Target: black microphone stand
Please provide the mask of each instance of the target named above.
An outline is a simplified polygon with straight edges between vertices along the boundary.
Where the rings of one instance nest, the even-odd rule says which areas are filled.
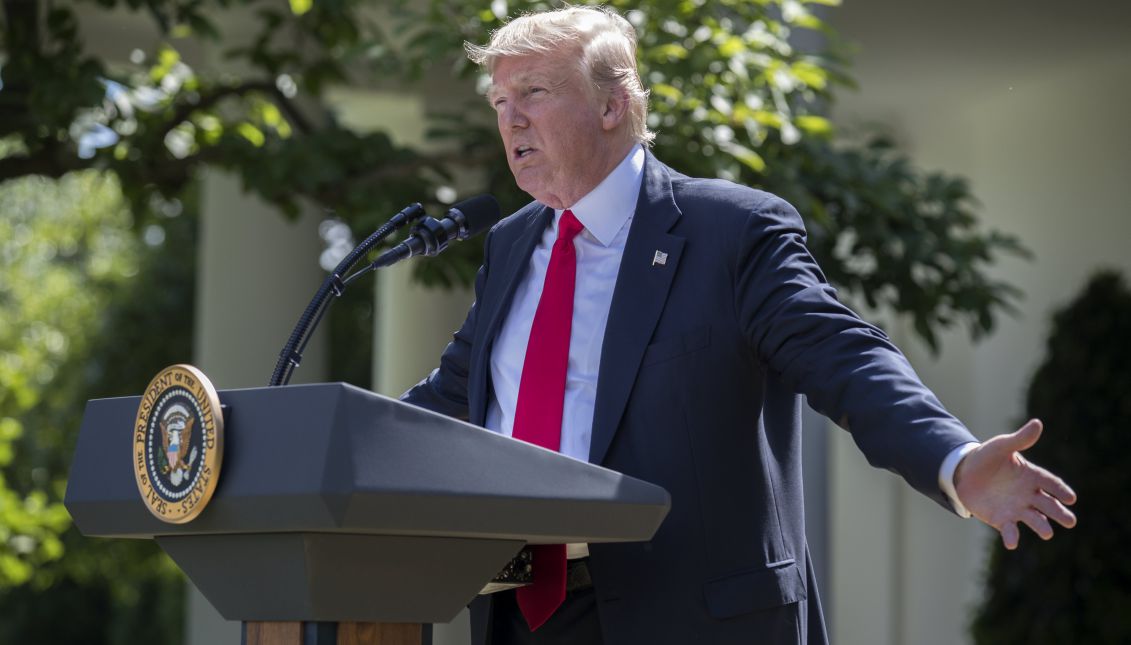
[[[303,353],[310,338],[332,300],[330,296],[340,297],[343,293],[346,285],[357,275],[343,279],[353,266],[375,246],[394,231],[423,216],[425,212],[420,203],[414,203],[399,212],[351,251],[326,278],[302,314],[280,354],[268,386],[286,385],[301,362]]]

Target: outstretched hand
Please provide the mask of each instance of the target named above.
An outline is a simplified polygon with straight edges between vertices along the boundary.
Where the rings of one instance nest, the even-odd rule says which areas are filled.
[[[1076,516],[1065,507],[1076,502],[1076,494],[1061,478],[1025,459],[1020,453],[1036,444],[1043,427],[1041,421],[1034,418],[1014,433],[995,436],[969,452],[959,464],[955,472],[955,488],[959,499],[973,515],[999,532],[1007,549],[1015,549],[1019,541],[1019,522],[1025,524],[1043,539],[1048,540],[1053,536],[1052,520],[1066,528],[1076,526]]]

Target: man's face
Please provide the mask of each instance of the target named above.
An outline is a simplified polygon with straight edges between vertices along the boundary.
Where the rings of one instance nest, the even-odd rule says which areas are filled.
[[[607,161],[616,154],[607,124],[606,110],[595,88],[591,88],[574,55],[566,52],[546,55],[530,55],[499,59],[495,64],[488,99],[496,111],[498,126],[511,170],[519,187],[539,201],[553,208],[567,208],[594,188],[611,169]]]

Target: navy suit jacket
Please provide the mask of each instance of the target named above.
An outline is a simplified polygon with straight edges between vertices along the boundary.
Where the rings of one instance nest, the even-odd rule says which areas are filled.
[[[590,569],[606,645],[713,643],[827,643],[805,538],[801,466],[800,396],[849,431],[870,463],[896,472],[921,492],[950,508],[936,481],[945,454],[974,437],[937,402],[885,334],[841,305],[805,246],[803,223],[791,205],[772,195],[721,180],[692,179],[677,173],[648,153],[638,204],[621,264],[604,338],[594,413],[590,462],[663,486],[671,495],[671,512],[649,543],[590,544]],[[485,259],[476,281],[476,302],[433,373],[403,396],[408,401],[482,426],[491,393],[489,362],[493,343],[535,247],[552,217],[552,210],[535,201],[497,224],[487,236]],[[665,263],[654,263],[656,251],[668,254]]]

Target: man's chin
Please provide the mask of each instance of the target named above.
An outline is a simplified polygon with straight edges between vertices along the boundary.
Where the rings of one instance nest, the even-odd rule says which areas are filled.
[[[539,202],[546,204],[546,199],[550,197],[545,189],[545,187],[538,182],[532,181],[525,181],[520,178],[521,174],[516,176],[516,183],[520,190],[526,193]]]

